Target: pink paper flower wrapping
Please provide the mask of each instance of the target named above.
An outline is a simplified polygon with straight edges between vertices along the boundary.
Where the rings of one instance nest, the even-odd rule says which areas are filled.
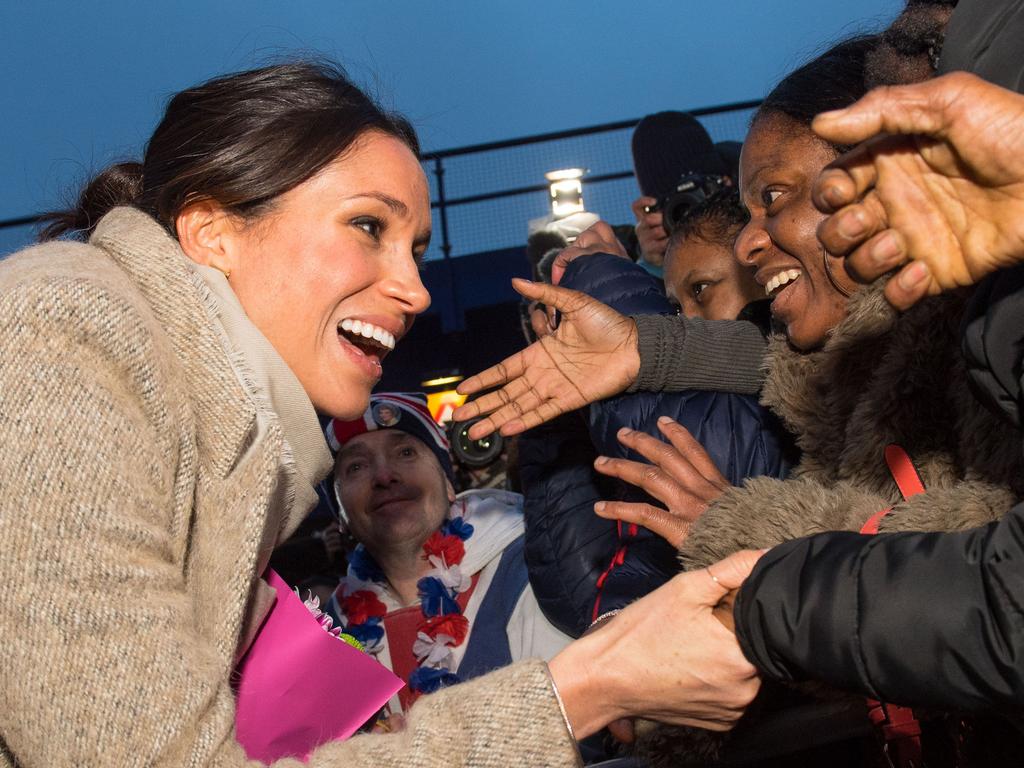
[[[316,747],[332,741],[348,738],[390,699],[403,685],[402,681],[374,659],[326,631],[321,624],[275,572],[267,571],[266,578],[277,594],[276,601],[249,650],[237,668],[240,679],[237,690],[236,736],[249,758],[267,763],[287,757],[305,760]]]

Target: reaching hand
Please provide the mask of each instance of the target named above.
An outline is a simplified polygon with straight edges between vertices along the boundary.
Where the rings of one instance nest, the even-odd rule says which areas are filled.
[[[498,386],[502,387],[460,407],[452,417],[461,421],[482,415],[487,417],[473,426],[468,434],[474,440],[498,430],[504,435],[517,434],[552,419],[561,414],[624,391],[635,379],[640,367],[636,325],[632,320],[589,296],[572,290],[516,279],[512,284],[523,296],[540,301],[561,312],[561,321],[555,331],[495,366],[465,380],[457,388],[461,394],[471,394]]]
[[[595,511],[599,516],[642,525],[665,539],[676,548],[680,547],[688,535],[692,524],[715,498],[719,496],[729,485],[704,449],[685,428],[666,416],[658,419],[658,428],[670,443],[662,442],[642,432],[625,429],[619,431],[618,436],[621,443],[646,458],[650,463],[599,457],[594,466],[599,472],[625,481],[637,486],[664,504],[666,509],[643,503],[604,501],[595,504]]]
[[[706,569],[681,574],[629,606],[595,631],[572,643],[550,662],[551,673],[561,691],[567,712],[579,737],[585,737],[618,718],[639,717],[719,731],[731,729],[760,688],[756,669],[746,660],[734,636],[714,613],[715,606],[744,582],[763,552],[740,551]]]
[[[830,253],[848,254],[848,270],[867,282],[903,264],[901,272],[886,286],[886,296],[893,305],[904,310],[924,296],[977,282],[984,275],[1024,259],[1024,97],[964,73],[955,73],[916,85],[877,89],[849,108],[818,115],[812,127],[823,139],[842,144],[862,143],[823,171],[815,187],[815,203],[825,212],[836,212],[819,227],[819,236]]]
[[[560,285],[566,269],[570,263],[581,256],[590,255],[598,253],[607,253],[628,259],[629,257],[624,247],[616,237],[610,225],[603,221],[599,221],[579,234],[572,244],[559,253],[552,264],[551,281],[554,285]]]

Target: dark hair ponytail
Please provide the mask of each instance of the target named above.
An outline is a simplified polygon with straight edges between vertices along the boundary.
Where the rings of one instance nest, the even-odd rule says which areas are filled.
[[[40,220],[47,223],[38,236],[41,241],[51,240],[63,235],[76,235],[85,239],[105,213],[117,206],[134,204],[142,192],[143,166],[137,162],[121,162],[109,166],[88,182],[81,192],[75,205],[67,210],[51,212],[43,215]]]
[[[174,95],[146,147],[143,163],[119,163],[104,170],[85,187],[74,210],[51,213],[42,218],[49,221],[39,238],[45,240],[69,234],[86,240],[101,217],[115,206],[129,203],[153,216],[175,237],[175,220],[182,209],[194,202],[210,199],[246,220],[267,212],[277,197],[307,180],[347,150],[367,131],[377,130],[400,139],[417,155],[420,147],[413,127],[402,117],[385,111],[348,79],[338,66],[321,62],[300,62],[270,66],[214,79]]]

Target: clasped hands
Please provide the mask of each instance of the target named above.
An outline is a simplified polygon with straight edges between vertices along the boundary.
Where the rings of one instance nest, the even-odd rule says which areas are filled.
[[[639,665],[649,671],[665,664],[657,674],[675,681],[675,704],[667,700],[661,708],[643,710],[642,717],[718,730],[730,728],[760,687],[756,672],[743,657],[734,634],[732,607],[739,588],[762,553],[745,550],[707,568],[679,575],[657,590],[644,597],[593,633],[608,638],[624,632],[629,636],[654,639],[635,651],[653,656]],[[657,423],[667,443],[642,432],[626,429],[619,431],[619,441],[648,461],[644,462],[600,456],[594,466],[601,473],[634,484],[665,505],[665,509],[648,503],[600,502],[594,508],[600,516],[643,525],[678,547],[685,539],[691,524],[729,485],[704,449],[683,426],[664,416]],[[618,717],[609,727],[617,738],[626,742],[633,739],[632,723]],[[648,697],[654,689],[630,692],[631,697]],[[639,676],[634,685],[651,685]],[[636,715],[635,704],[628,709]]]

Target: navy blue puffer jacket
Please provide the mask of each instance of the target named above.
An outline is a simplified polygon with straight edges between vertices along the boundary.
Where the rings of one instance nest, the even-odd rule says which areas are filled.
[[[600,613],[621,607],[658,587],[678,571],[675,549],[664,540],[644,529],[599,518],[592,510],[598,499],[651,500],[634,487],[601,476],[593,470],[593,460],[599,455],[643,459],[619,445],[615,435],[623,425],[660,438],[656,419],[666,414],[685,426],[705,448],[728,482],[739,485],[747,477],[763,475],[784,478],[794,458],[788,436],[779,422],[751,396],[705,391],[689,391],[678,393],[633,393],[612,398],[528,432],[519,439],[519,457],[525,501],[527,562],[534,591],[548,620],[566,632],[578,637]],[[561,285],[587,293],[625,314],[669,314],[673,311],[656,278],[628,260],[604,253],[576,259],[567,269]]]

